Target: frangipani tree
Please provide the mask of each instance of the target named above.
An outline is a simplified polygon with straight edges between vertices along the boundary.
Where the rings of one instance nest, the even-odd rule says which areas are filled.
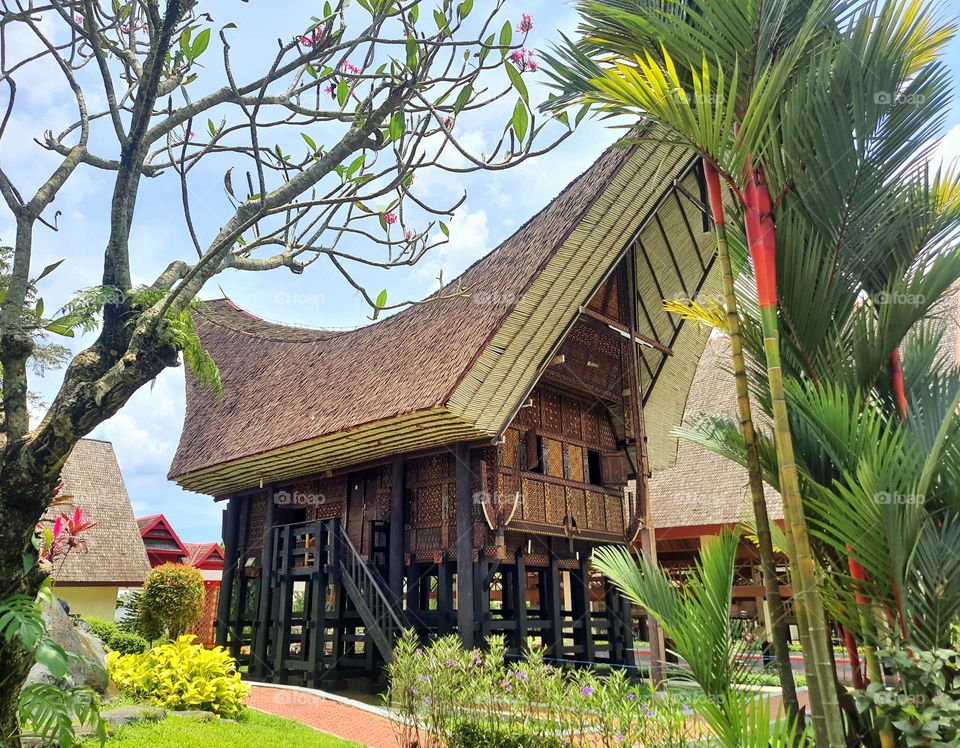
[[[47,506],[61,468],[77,440],[117,412],[138,389],[182,358],[210,386],[220,386],[216,368],[199,346],[189,309],[205,284],[227,269],[254,272],[283,268],[299,275],[315,264],[344,279],[369,303],[373,316],[404,303],[364,289],[355,268],[410,266],[447,238],[446,222],[464,198],[454,194],[438,205],[417,189],[416,174],[506,169],[541,154],[569,135],[573,127],[564,113],[542,119],[525,83],[537,64],[523,46],[533,20],[516,8],[508,18],[502,0],[474,8],[473,1],[366,0],[317,3],[313,17],[291,18],[289,32],[258,47],[234,47],[235,23],[218,24],[199,0],[46,0],[39,2],[8,1],[0,14],[0,104],[0,144],[5,150],[39,148],[55,163],[38,185],[27,185],[0,164],[0,196],[14,230],[0,308],[0,364],[2,372],[0,483],[0,593],[35,593],[43,573],[35,566],[24,574],[35,525]],[[41,301],[46,277],[71,265],[36,267],[35,239],[39,233],[59,228],[53,202],[68,183],[90,169],[108,178],[113,198],[97,218],[110,229],[102,254],[101,284],[57,305]],[[132,244],[141,189],[149,180],[172,180],[181,199],[170,218],[185,221],[183,253],[145,286],[134,286],[143,261]],[[39,423],[32,425],[28,405],[30,363],[44,334],[72,335],[79,330],[98,333],[94,342],[71,358],[61,386]],[[62,127],[36,122],[35,142],[18,140],[11,122],[23,116],[23,75],[65,86],[72,101],[74,120]],[[33,658],[10,641],[0,641],[0,671],[14,675],[0,695],[0,734],[5,740],[16,732],[16,691]],[[486,113],[504,118],[502,136],[483,153],[474,153],[461,138],[465,123]],[[220,214],[200,221],[192,195],[209,191],[212,169],[223,197],[203,202]],[[240,74],[259,58],[263,63],[251,78]],[[543,146],[545,125],[555,132]]]

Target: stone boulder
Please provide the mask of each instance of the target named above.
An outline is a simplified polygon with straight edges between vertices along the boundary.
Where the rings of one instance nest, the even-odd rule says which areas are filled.
[[[56,603],[52,606],[43,605],[43,616],[47,635],[67,652],[79,656],[71,662],[67,675],[62,679],[56,679],[46,667],[38,663],[34,665],[29,674],[26,683],[49,683],[67,687],[88,685],[100,694],[105,693],[109,683],[106,667],[106,655],[102,642],[90,632],[85,625],[77,625],[60,604]]]

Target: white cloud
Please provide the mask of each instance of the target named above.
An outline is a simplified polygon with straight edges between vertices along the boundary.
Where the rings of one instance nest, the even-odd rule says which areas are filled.
[[[956,166],[960,166],[960,122],[949,130],[939,142],[933,156],[932,160],[934,164],[942,162],[946,165],[956,162]]]
[[[490,235],[487,214],[483,209],[471,213],[464,207],[449,224],[450,234],[449,242],[431,251],[418,267],[418,275],[433,284],[442,270],[444,282],[449,281],[461,273],[470,265],[491,250]]]

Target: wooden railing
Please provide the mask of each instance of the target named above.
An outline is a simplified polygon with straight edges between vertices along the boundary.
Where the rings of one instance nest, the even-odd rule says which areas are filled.
[[[402,607],[402,603],[393,596],[378,571],[365,561],[353,545],[342,525],[337,521],[337,529],[342,550],[340,554],[340,567],[343,585],[358,611],[367,629],[386,662],[391,662],[393,645],[405,628],[411,627]]]

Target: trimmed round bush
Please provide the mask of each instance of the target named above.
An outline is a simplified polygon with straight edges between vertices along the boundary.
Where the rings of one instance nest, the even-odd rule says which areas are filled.
[[[198,569],[186,565],[166,563],[152,570],[147,576],[139,601],[139,618],[140,634],[152,641],[163,638],[176,639],[184,634],[201,616],[205,593],[202,577]]]
[[[149,642],[143,637],[138,634],[121,629],[116,623],[95,616],[83,617],[92,633],[101,640],[106,648],[111,651],[116,651],[122,654],[136,654],[144,652],[149,648]]]

